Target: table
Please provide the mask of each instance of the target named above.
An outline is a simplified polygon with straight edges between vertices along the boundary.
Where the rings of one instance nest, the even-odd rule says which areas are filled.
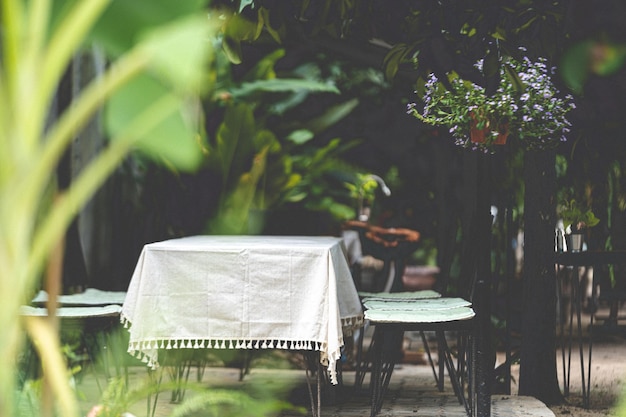
[[[588,408],[590,403],[591,365],[593,342],[593,329],[594,313],[590,314],[589,334],[587,364],[585,368],[584,342],[582,336],[582,316],[581,312],[582,308],[582,298],[580,294],[580,289],[579,274],[575,274],[577,279],[575,284],[572,288],[572,298],[577,320],[576,324],[579,342],[580,361],[581,365],[583,406]],[[626,265],[626,251],[581,251],[577,252],[560,252],[556,254],[556,264],[563,266],[568,266],[577,268],[582,267],[598,267],[608,265]],[[569,371],[566,377],[565,366],[565,358],[563,355],[564,390],[567,396],[569,387]],[[592,289],[592,299],[596,299],[596,290],[597,284],[595,274]],[[573,333],[572,324],[570,319],[570,357],[571,355],[571,337]]]
[[[57,295],[57,302],[59,305],[67,307],[72,306],[100,306],[113,305],[117,304],[122,305],[126,296],[126,292],[120,291],[106,291],[93,288],[88,288],[84,291],[85,292],[67,295]],[[32,300],[31,303],[35,305],[44,305],[48,300],[48,295],[46,291],[41,290]]]
[[[349,332],[363,325],[363,311],[352,278],[341,238],[305,236],[193,236],[148,244],[144,246],[131,280],[122,309],[121,318],[130,334],[128,351],[154,368],[158,366],[158,349],[188,349],[217,348],[242,349],[288,349],[320,352],[320,363],[326,366],[332,383],[337,384],[336,363],[340,359],[344,331]]]

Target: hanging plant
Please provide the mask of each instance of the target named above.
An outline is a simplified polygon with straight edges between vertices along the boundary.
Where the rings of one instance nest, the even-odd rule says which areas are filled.
[[[424,109],[420,112],[416,103],[410,103],[407,108],[407,113],[430,125],[447,127],[452,135],[457,145],[487,152],[495,152],[495,146],[506,143],[510,134],[524,149],[546,149],[566,140],[571,124],[566,116],[575,106],[572,95],[562,95],[552,81],[556,69],[547,67],[546,59],[540,58],[536,62],[525,56],[521,61],[508,57],[502,60],[500,67],[500,83],[495,93],[489,97],[486,93],[485,88],[462,78],[455,71],[447,74],[447,83],[441,82],[433,72],[426,81],[422,100]],[[483,70],[482,59],[475,64],[479,72]]]

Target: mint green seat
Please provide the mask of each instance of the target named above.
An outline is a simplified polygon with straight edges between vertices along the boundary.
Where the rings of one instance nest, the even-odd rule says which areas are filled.
[[[435,374],[439,389],[443,391],[443,366],[447,369],[453,389],[460,403],[464,405],[468,415],[472,415],[471,406],[464,395],[465,385],[464,375],[466,362],[464,356],[466,352],[462,342],[459,352],[458,363],[459,371],[455,366],[453,358],[445,337],[445,331],[457,331],[465,336],[469,335],[475,314],[471,302],[459,297],[445,297],[414,299],[408,299],[401,296],[393,296],[386,299],[374,298],[364,300],[365,318],[375,329],[369,353],[372,363],[370,388],[371,394],[371,416],[373,417],[381,410],[384,397],[395,365],[399,360],[397,347],[405,331],[434,331],[437,336],[440,368],[439,377]]]

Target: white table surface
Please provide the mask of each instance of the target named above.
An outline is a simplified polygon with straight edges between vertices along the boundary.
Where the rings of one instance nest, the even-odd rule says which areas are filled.
[[[362,325],[363,313],[346,258],[342,239],[333,237],[289,236],[193,236],[145,245],[139,259],[128,289],[121,315],[130,333],[129,352],[141,358],[151,367],[158,367],[158,349],[182,348],[286,349],[319,351],[322,363],[327,366],[332,380],[336,384],[336,363],[340,358],[344,331],[350,331]]]

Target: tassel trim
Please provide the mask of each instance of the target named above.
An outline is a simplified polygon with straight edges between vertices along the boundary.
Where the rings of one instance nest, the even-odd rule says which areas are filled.
[[[158,357],[158,350],[185,349],[220,349],[243,350],[276,349],[317,351],[321,352],[322,357],[326,357],[324,365],[328,364],[327,355],[324,353],[327,348],[327,344],[308,340],[294,341],[271,339],[261,340],[255,339],[251,340],[247,339],[200,339],[191,338],[187,339],[159,339],[131,342],[129,343],[127,352],[133,356],[139,359],[153,369],[159,368]]]
[[[320,352],[320,362],[327,367],[330,379],[333,386],[338,384],[336,364],[341,358],[341,348],[328,353],[328,343],[308,340],[293,341],[274,339],[209,339],[184,338],[180,339],[158,339],[130,342],[127,352],[143,362],[151,369],[156,369],[160,366],[158,360],[158,350],[185,349],[235,349],[239,350],[266,349],[303,350]],[[363,326],[364,320],[363,315],[340,319],[343,330],[346,335],[351,335],[354,330]],[[126,329],[131,328],[131,322],[123,313],[119,319]],[[343,337],[339,337],[338,346],[343,346],[344,342]]]

